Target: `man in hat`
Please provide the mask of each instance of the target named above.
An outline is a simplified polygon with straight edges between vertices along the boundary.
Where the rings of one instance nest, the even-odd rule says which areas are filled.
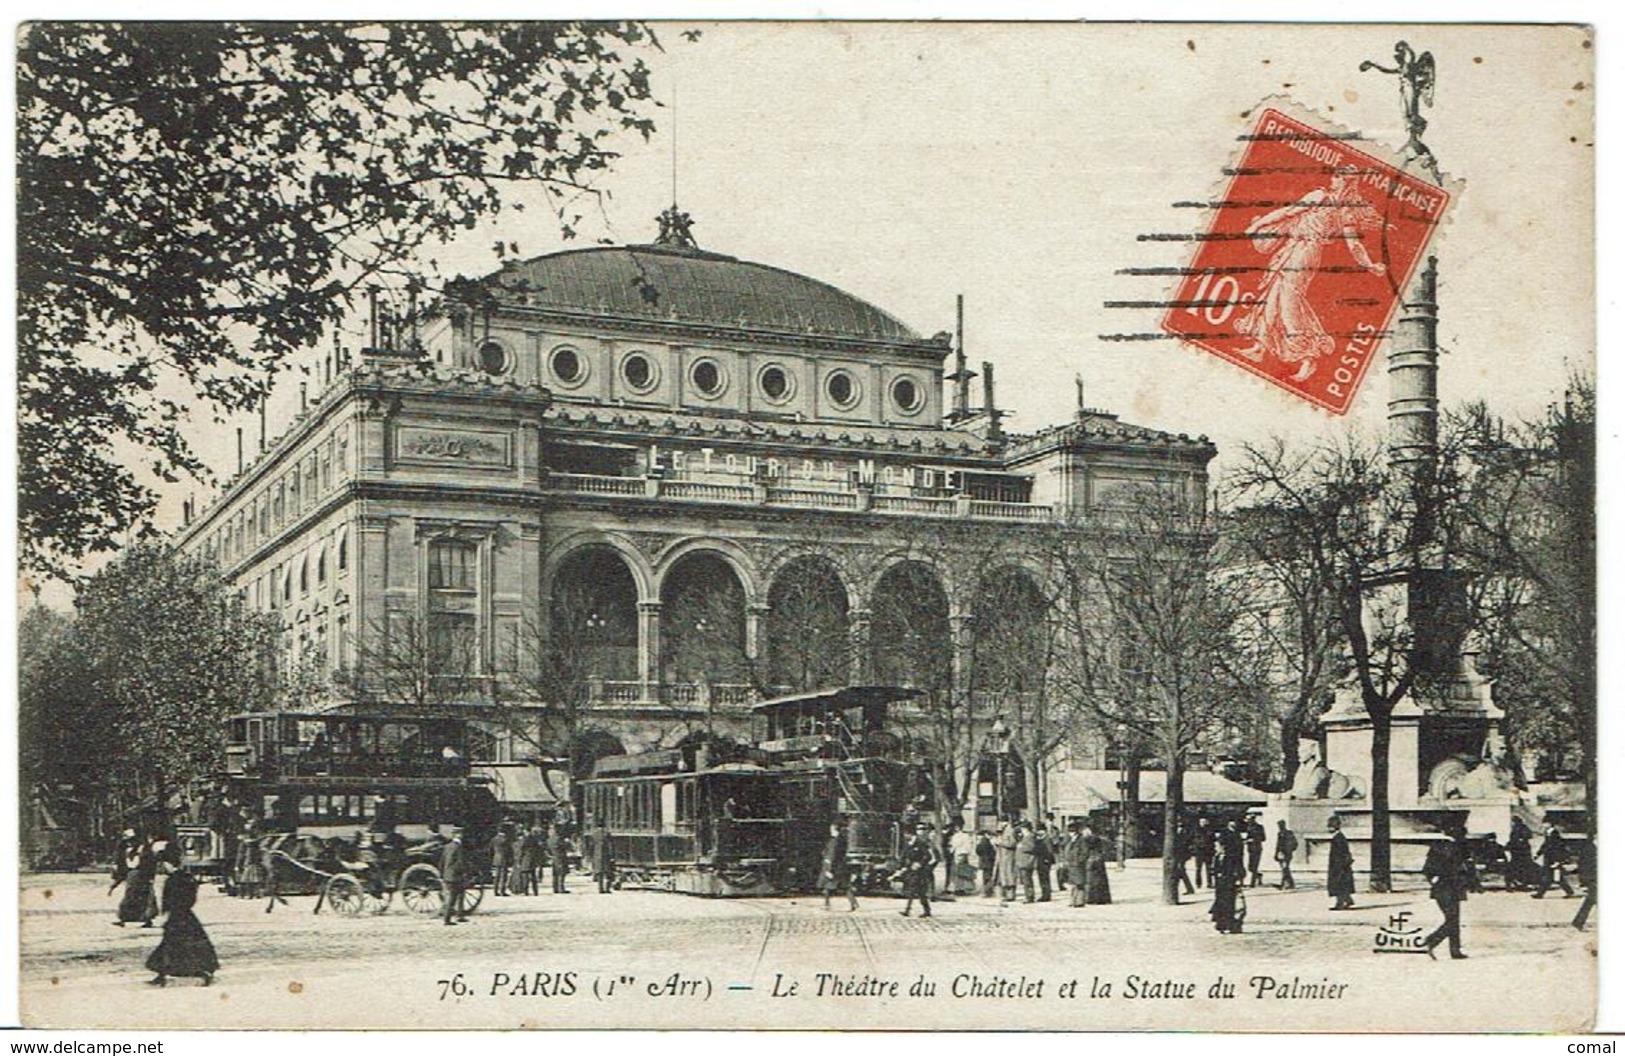
[[[931,917],[930,895],[932,883],[932,873],[935,857],[931,846],[929,826],[921,822],[915,827],[914,836],[903,849],[902,887],[906,898],[905,908],[900,915],[909,916],[915,899],[919,900],[923,917]]]
[[[1554,884],[1563,890],[1566,897],[1574,897],[1575,892],[1564,872],[1566,849],[1563,835],[1555,824],[1547,824],[1539,854],[1540,870],[1534,898],[1541,899]]]
[[[1459,816],[1452,816],[1445,827],[1448,839],[1430,845],[1422,871],[1429,881],[1431,896],[1441,910],[1443,921],[1426,939],[1426,948],[1431,958],[1433,949],[1442,941],[1447,941],[1452,959],[1464,959],[1468,956],[1463,952],[1460,927],[1460,908],[1475,880],[1471,861],[1462,842],[1464,834],[1463,824]]]
[[[1034,876],[1037,863],[1037,847],[1032,824],[1022,820],[1018,825],[1018,832],[1015,850],[1015,869],[1021,883],[1024,903],[1031,904],[1035,902]]]
[[[1344,910],[1354,908],[1353,896],[1355,885],[1352,853],[1347,837],[1341,832],[1341,820],[1334,814],[1328,821],[1328,828],[1331,834],[1328,857],[1327,878],[1327,892],[1334,900],[1333,910]]]
[[[468,920],[466,908],[467,870],[468,864],[463,845],[461,828],[453,825],[449,830],[449,837],[441,847],[439,865],[443,887],[443,923],[448,926]]]
[[[1257,887],[1262,885],[1261,861],[1267,834],[1259,819],[1258,812],[1249,811],[1244,832],[1246,846],[1247,866],[1250,878],[1248,886]]]
[[[831,909],[832,894],[845,893],[849,903],[849,911],[855,911],[859,908],[854,883],[848,858],[848,837],[846,825],[838,818],[831,822],[822,855],[820,885],[825,910]]]

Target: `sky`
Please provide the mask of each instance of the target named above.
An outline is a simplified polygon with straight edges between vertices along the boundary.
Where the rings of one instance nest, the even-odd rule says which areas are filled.
[[[953,328],[955,294],[966,297],[966,345],[972,364],[993,361],[1009,429],[1031,431],[1071,415],[1079,376],[1089,404],[1150,427],[1212,438],[1220,477],[1240,446],[1276,435],[1302,441],[1348,428],[1380,429],[1387,381],[1373,368],[1346,418],[1336,418],[1208,354],[1171,342],[1106,342],[1101,334],[1156,330],[1157,312],[1105,309],[1106,300],[1166,298],[1170,280],[1117,276],[1123,266],[1184,264],[1186,245],[1138,241],[1140,234],[1198,229],[1202,215],[1173,202],[1216,197],[1261,102],[1284,99],[1332,131],[1349,130],[1396,151],[1405,138],[1396,79],[1358,68],[1363,59],[1389,62],[1399,38],[1437,57],[1438,85],[1425,139],[1460,193],[1431,248],[1440,257],[1441,396],[1446,406],[1481,398],[1506,415],[1533,416],[1559,397],[1567,371],[1593,362],[1592,53],[1586,31],[1568,27],[733,22],[702,25],[694,43],[673,22],[656,25],[666,50],[648,55],[662,109],[651,141],[627,135],[576,240],[566,241],[540,200],[431,253],[445,273],[483,274],[497,267],[492,242],[516,243],[523,258],[595,242],[651,242],[657,213],[676,196],[703,248],[807,274],[875,303],[926,335]],[[259,423],[249,414],[215,427],[202,414],[191,435],[222,481],[235,471],[237,424],[253,450]],[[188,481],[164,490],[159,525],[178,525],[183,498],[209,499],[209,487]],[[269,403],[273,436],[298,408],[298,374],[288,375]],[[361,343],[360,318],[345,341]]]

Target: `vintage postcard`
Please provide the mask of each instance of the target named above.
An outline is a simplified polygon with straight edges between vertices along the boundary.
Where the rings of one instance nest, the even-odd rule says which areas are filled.
[[[25,1027],[133,1029],[640,1028],[884,1030],[1582,1032],[1598,1005],[1593,30],[1571,25],[865,23],[33,23],[16,35],[18,162],[20,1009]]]

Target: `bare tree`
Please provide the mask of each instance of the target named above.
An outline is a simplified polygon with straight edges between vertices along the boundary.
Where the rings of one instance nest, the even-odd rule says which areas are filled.
[[[427,620],[410,613],[393,612],[381,619],[369,621],[356,644],[358,693],[365,699],[401,706],[416,714],[428,714],[448,705],[480,703],[488,686],[475,637],[466,623],[437,625],[432,614]]]
[[[1126,745],[1140,747],[1166,767],[1163,848],[1163,898],[1167,904],[1179,904],[1177,826],[1183,803],[1183,779],[1192,753],[1223,718],[1234,697],[1227,687],[1226,658],[1236,620],[1235,608],[1225,590],[1213,544],[1214,526],[1206,512],[1170,491],[1152,486],[1139,491],[1116,509],[1098,514],[1090,524],[1064,527],[1054,536],[1053,555],[1060,591],[1058,610],[1066,638],[1055,671],[1079,706],[1107,726],[1124,729]]]

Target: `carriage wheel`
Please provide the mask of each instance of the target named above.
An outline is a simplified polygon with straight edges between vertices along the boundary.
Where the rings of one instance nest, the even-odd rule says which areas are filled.
[[[485,884],[481,883],[472,884],[465,890],[464,899],[464,908],[467,913],[473,913],[483,901],[486,889]]]
[[[369,898],[363,886],[357,878],[349,874],[339,874],[328,879],[324,886],[322,896],[333,911],[343,916],[357,916],[366,909]]]
[[[424,915],[435,915],[442,912],[444,900],[443,889],[439,871],[435,866],[425,863],[415,863],[402,872],[398,885],[398,890],[404,905],[412,912]]]

